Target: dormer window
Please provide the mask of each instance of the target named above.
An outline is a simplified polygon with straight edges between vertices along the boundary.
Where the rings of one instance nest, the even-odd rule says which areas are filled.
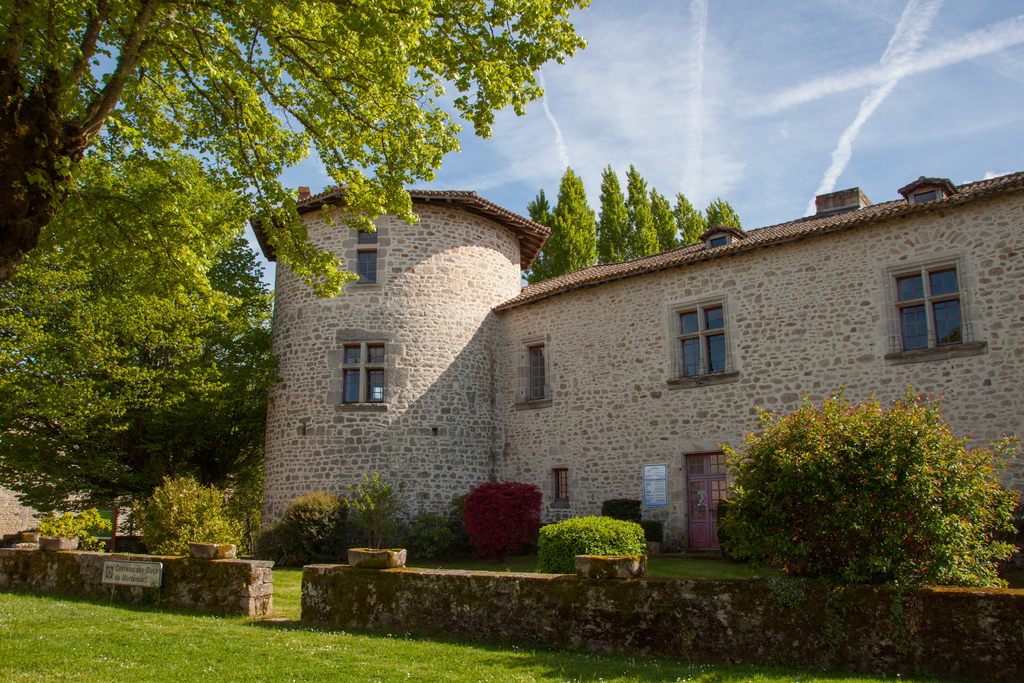
[[[734,242],[741,240],[746,236],[742,229],[732,226],[716,225],[712,225],[699,239],[705,243],[705,247],[709,249],[728,245]]]
[[[900,193],[910,205],[919,204],[944,199],[956,193],[956,188],[948,179],[938,178],[929,178],[922,176],[919,179],[900,189]]]

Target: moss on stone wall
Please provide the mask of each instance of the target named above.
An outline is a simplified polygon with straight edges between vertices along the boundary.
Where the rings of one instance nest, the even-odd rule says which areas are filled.
[[[880,586],[834,587],[811,581],[767,580],[683,580],[654,578],[606,580],[560,575],[451,572],[412,569],[362,570],[345,566],[315,565],[304,568],[302,612],[304,620],[350,627],[378,627],[522,643],[534,642],[560,648],[658,656],[697,661],[773,664],[832,668],[871,674],[970,675],[985,681],[1024,681],[1024,590],[939,588],[898,591]]]

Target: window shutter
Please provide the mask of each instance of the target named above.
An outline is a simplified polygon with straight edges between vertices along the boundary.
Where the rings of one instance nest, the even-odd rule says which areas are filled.
[[[528,375],[528,364],[527,351],[524,350],[519,352],[518,366],[517,370],[518,390],[517,402],[526,402],[527,398],[527,390],[529,378]]]
[[[549,400],[553,398],[553,388],[555,384],[555,375],[553,369],[554,365],[552,349],[550,345],[545,345],[544,350],[545,368],[545,379],[544,398]]]

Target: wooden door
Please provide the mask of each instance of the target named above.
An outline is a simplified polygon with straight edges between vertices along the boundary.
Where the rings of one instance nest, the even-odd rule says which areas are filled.
[[[688,502],[689,506],[689,532],[690,548],[719,548],[717,531],[717,510],[718,502],[727,497],[726,462],[724,453],[695,454],[686,456]]]

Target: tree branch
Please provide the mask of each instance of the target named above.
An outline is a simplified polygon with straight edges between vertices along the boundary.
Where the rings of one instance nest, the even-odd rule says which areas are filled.
[[[73,66],[71,71],[72,79],[71,83],[76,85],[80,82],[88,68],[89,61],[94,56],[98,37],[102,27],[107,22],[108,0],[98,0],[96,11],[90,18],[81,43],[81,56]]]
[[[8,38],[4,43],[1,55],[3,60],[0,64],[0,83],[5,93],[13,93],[18,79],[20,59],[26,32],[25,23],[31,11],[31,2],[27,0],[16,0],[13,21],[9,28]]]

